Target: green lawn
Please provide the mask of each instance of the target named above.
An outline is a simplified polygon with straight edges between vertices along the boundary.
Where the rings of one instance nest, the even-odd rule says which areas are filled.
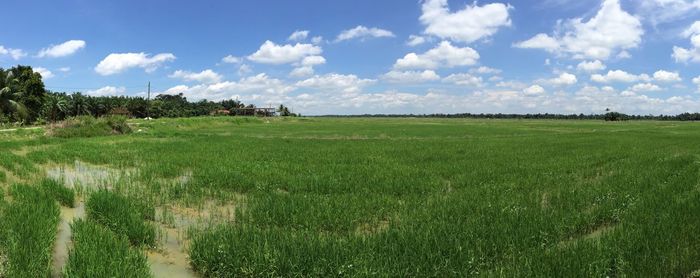
[[[111,191],[156,206],[165,216],[188,217],[185,221],[154,221],[160,229],[176,228],[186,233],[187,250],[192,268],[206,276],[420,276],[589,277],[593,276],[670,277],[687,276],[700,267],[700,124],[673,122],[526,121],[519,120],[312,118],[268,119],[226,117],[216,118],[164,119],[132,122],[133,134],[90,138],[56,138],[44,136],[42,129],[0,133],[0,183],[7,193],[10,183],[39,184],[51,167],[75,165],[75,160],[124,172],[103,185]],[[86,184],[81,197],[88,200],[92,192]],[[197,217],[208,219],[196,225],[187,224]],[[213,213],[219,208],[234,213]],[[0,214],[7,202],[0,202]]]

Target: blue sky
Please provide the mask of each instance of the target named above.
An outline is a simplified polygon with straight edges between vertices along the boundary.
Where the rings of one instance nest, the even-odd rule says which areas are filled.
[[[28,0],[3,3],[5,22],[13,22],[0,30],[0,66],[6,68],[18,64],[31,65],[44,76],[47,88],[56,91],[79,91],[92,95],[144,95],[147,82],[151,81],[153,93],[182,93],[192,100],[205,99],[216,100],[234,98],[261,106],[284,104],[303,114],[418,113],[599,113],[608,108],[633,114],[670,114],[700,111],[700,0],[616,0],[586,1],[564,0],[526,1],[403,0],[305,1],[92,1],[84,0],[46,1]]]

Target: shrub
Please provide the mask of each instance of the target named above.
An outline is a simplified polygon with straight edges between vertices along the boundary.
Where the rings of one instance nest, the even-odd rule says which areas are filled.
[[[65,277],[151,277],[146,257],[141,251],[130,248],[129,243],[126,237],[117,235],[110,230],[92,221],[79,219],[75,221],[71,226],[73,233],[73,247],[69,252],[68,262],[63,272]]]
[[[120,134],[126,134],[131,132],[131,129],[126,122],[127,118],[123,116],[108,116],[99,118],[95,118],[91,116],[80,116],[76,117],[70,118],[58,124],[51,126],[48,133],[54,136],[63,138],[82,137],[93,137]]]
[[[59,208],[53,200],[47,197],[45,193],[32,187],[20,185],[14,185],[10,191],[12,199],[2,210],[2,221],[0,221],[0,244],[7,258],[5,273],[6,277],[48,277],[51,269],[51,255],[60,215]]]
[[[98,223],[103,225],[118,235],[123,235],[127,237],[132,244],[138,246],[142,245],[155,246],[156,234],[155,227],[144,220],[153,217],[150,213],[154,209],[142,202],[134,201],[111,191],[103,190],[99,190],[91,195],[86,204],[86,210],[88,218]]]
[[[75,194],[73,190],[64,186],[64,185],[55,180],[51,179],[44,179],[40,184],[43,191],[48,195],[52,197],[56,200],[62,205],[68,207],[74,207],[75,198]]]

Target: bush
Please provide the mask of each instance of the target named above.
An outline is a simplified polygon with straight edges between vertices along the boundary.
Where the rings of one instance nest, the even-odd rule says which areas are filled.
[[[108,116],[99,118],[95,118],[91,116],[78,116],[66,120],[50,127],[49,134],[54,136],[63,138],[82,137],[92,137],[123,134],[127,134],[131,132],[131,129],[126,122],[127,118],[123,116]]]
[[[149,268],[146,257],[141,251],[129,248],[129,243],[126,237],[117,235],[110,230],[92,221],[79,219],[75,221],[71,226],[73,233],[73,247],[69,252],[68,262],[63,272],[65,277],[151,277]]]
[[[6,277],[48,277],[51,269],[51,256],[60,215],[60,210],[54,201],[41,191],[29,186],[15,185],[9,190],[13,200],[6,204],[2,211],[0,226],[0,246],[7,257],[5,273]]]
[[[52,179],[44,179],[40,184],[43,191],[48,195],[52,197],[56,200],[62,205],[68,207],[74,207],[75,198],[75,194],[73,190],[64,186],[64,185]]]
[[[153,217],[154,208],[142,202],[132,200],[113,192],[105,190],[99,190],[91,195],[86,204],[86,210],[88,218],[98,223],[103,225],[118,235],[123,235],[127,237],[132,244],[138,246],[143,245],[154,246],[156,239],[156,231],[154,226],[144,220]]]

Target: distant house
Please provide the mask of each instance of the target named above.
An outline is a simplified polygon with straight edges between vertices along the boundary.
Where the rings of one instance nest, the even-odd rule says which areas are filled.
[[[218,109],[220,110],[215,110],[210,113],[212,115],[230,115],[231,113],[231,111],[226,109]]]

